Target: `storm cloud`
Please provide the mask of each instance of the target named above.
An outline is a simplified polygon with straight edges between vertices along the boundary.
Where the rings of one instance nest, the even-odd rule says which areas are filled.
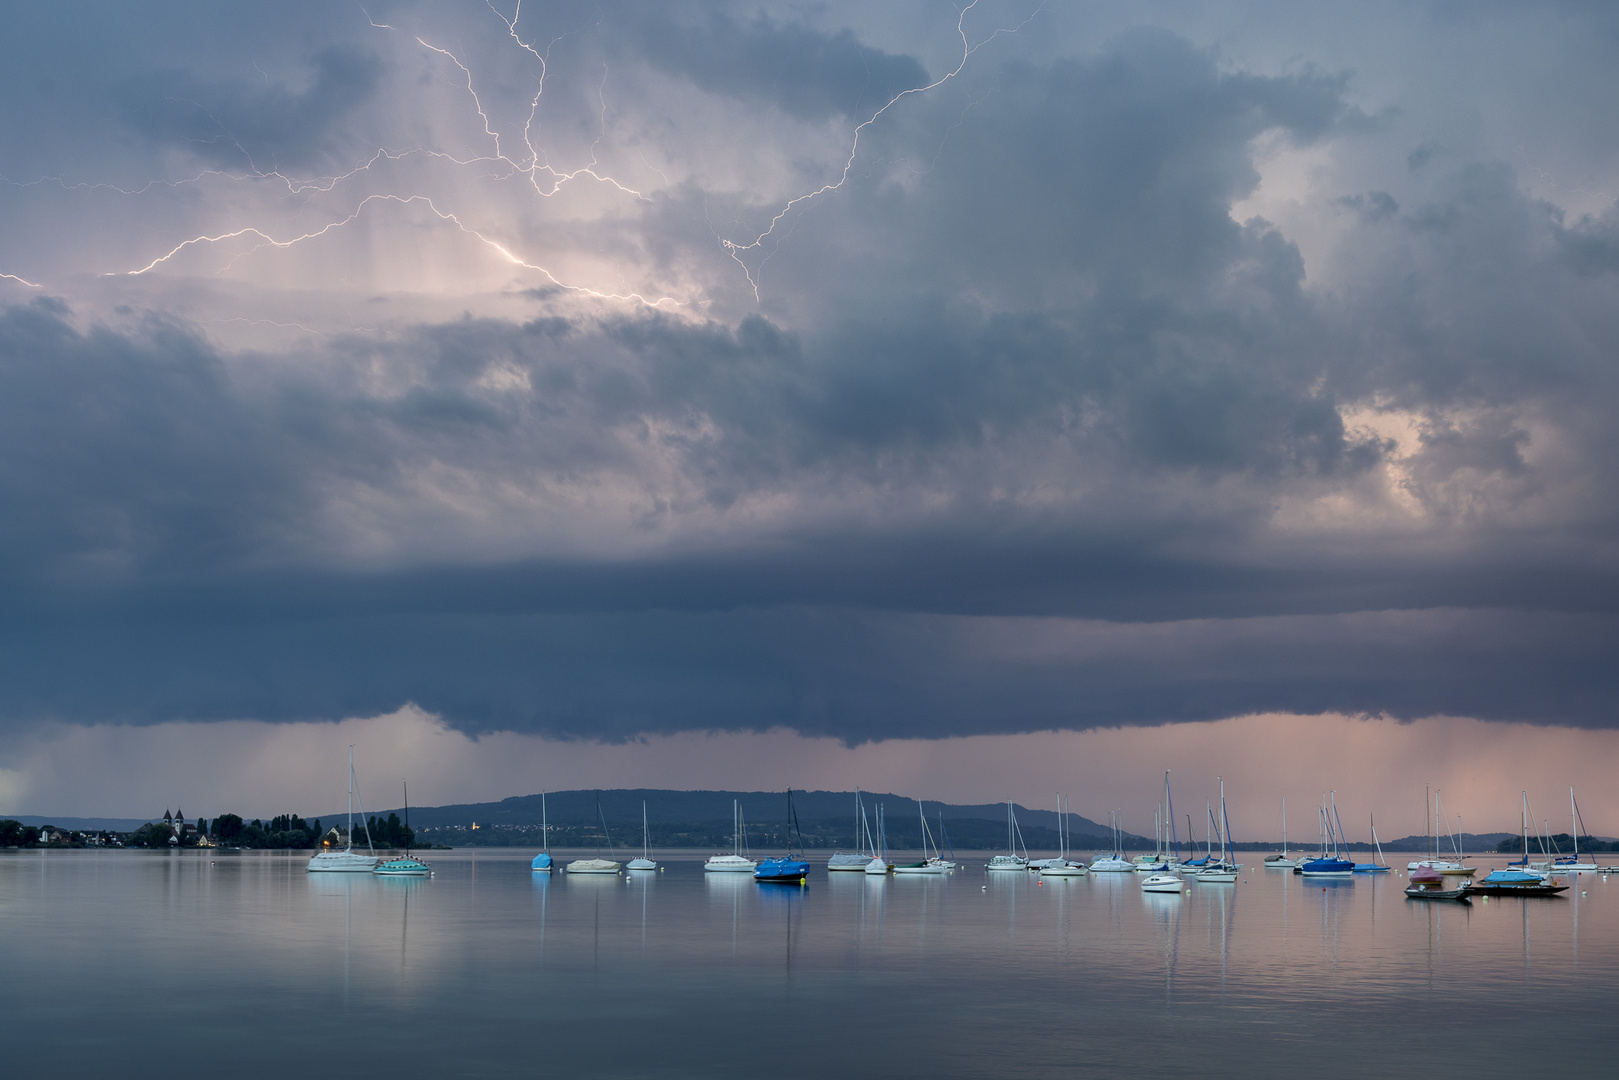
[[[125,131],[201,167],[246,155],[343,175],[304,188],[166,187],[150,224],[175,259],[114,281],[68,275],[0,294],[0,713],[8,723],[335,719],[419,705],[457,728],[620,740],[651,732],[786,728],[850,741],[1212,720],[1264,711],[1611,725],[1619,607],[1613,543],[1619,213],[1610,200],[1555,202],[1503,154],[1437,142],[1368,76],[1323,63],[1245,63],[1171,25],[1128,25],[1091,37],[1011,11],[964,24],[976,51],[889,25],[718,8],[670,13],[612,6],[549,46],[559,103],[597,98],[587,164],[539,154],[559,104],[536,89],[495,100],[540,49],[520,21],[453,40],[459,74],[407,5],[300,50],[255,85],[163,66],[129,76]],[[521,132],[459,157],[436,148],[527,111]],[[960,65],[963,74],[882,114],[848,159],[854,128],[894,96]],[[414,102],[412,143],[391,143],[366,128],[396,101]],[[43,188],[11,186],[4,197],[20,215]],[[32,274],[24,245],[0,271]],[[1314,179],[1280,197],[1289,168]]]

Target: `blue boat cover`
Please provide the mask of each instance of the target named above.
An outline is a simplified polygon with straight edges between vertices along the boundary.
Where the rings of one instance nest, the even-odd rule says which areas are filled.
[[[551,869],[553,865],[552,858],[549,853],[542,852],[534,857],[531,865],[533,870],[542,870]]]
[[[1326,858],[1304,860],[1299,869],[1306,874],[1317,873],[1344,873],[1353,872],[1356,868],[1354,863],[1346,859]]]
[[[788,858],[766,859],[756,867],[755,878],[759,881],[801,881],[807,876],[809,867],[807,862]]]

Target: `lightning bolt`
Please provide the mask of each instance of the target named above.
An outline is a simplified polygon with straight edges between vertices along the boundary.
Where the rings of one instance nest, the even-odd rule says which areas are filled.
[[[978,0],[973,0],[958,13],[957,31],[963,50],[961,58],[955,68],[927,85],[904,90],[894,96],[854,129],[849,152],[838,179],[790,200],[772,217],[768,226],[749,242],[741,243],[721,238],[720,245],[742,269],[747,278],[756,302],[760,299],[759,286],[755,270],[750,268],[742,256],[744,252],[760,250],[781,223],[793,210],[822,196],[838,190],[846,183],[858,155],[862,133],[905,97],[924,94],[953,79],[962,72],[971,56],[981,48],[1002,34],[1014,34],[1020,31],[1044,10],[1044,1],[1025,19],[1015,27],[997,29],[977,44],[970,44],[965,28],[966,16],[977,6]],[[758,272],[779,247],[779,242],[759,263]]]
[[[440,220],[453,225],[465,234],[474,237],[512,264],[541,274],[553,285],[563,290],[606,300],[629,301],[655,307],[666,303],[680,306],[682,302],[670,297],[650,299],[638,293],[607,293],[568,283],[556,277],[544,266],[526,261],[500,242],[467,225],[454,213],[440,209],[428,195],[403,196],[391,194],[373,194],[365,197],[349,216],[297,236],[285,239],[278,239],[253,226],[211,236],[199,236],[184,241],[143,267],[123,272],[123,276],[137,276],[146,274],[188,248],[198,245],[218,243],[247,236],[257,237],[260,242],[231,258],[232,263],[264,247],[287,248],[323,236],[354,221],[372,202],[390,202],[402,205],[421,203]]]
[[[551,54],[560,42],[601,22],[583,23],[542,45],[524,35],[522,1],[518,0],[508,17],[490,0],[484,0],[515,46],[532,57],[539,71],[517,141],[502,133],[482,98],[475,69],[448,47],[374,18],[361,6],[366,22],[378,32],[403,35],[439,61],[454,68],[476,118],[471,128],[488,148],[458,155],[428,146],[376,147],[345,170],[303,177],[282,170],[276,162],[263,168],[224,122],[199,102],[187,101],[215,124],[220,135],[212,141],[236,147],[248,167],[244,169],[210,168],[177,178],[158,178],[133,187],[47,175],[21,182],[0,175],[0,182],[18,189],[51,184],[65,191],[108,191],[131,199],[158,190],[219,183],[268,186],[279,198],[342,197],[343,188],[415,157],[474,172],[476,179],[498,182],[515,181],[537,198],[552,199],[570,184],[597,184],[636,202],[651,203],[650,195],[610,174],[601,164],[600,149],[609,131],[608,68],[605,63],[596,89],[597,131],[583,163],[570,169],[552,163],[541,140],[542,106],[551,70]],[[707,306],[706,298],[649,295],[633,288],[595,288],[569,280],[489,229],[471,224],[464,208],[446,207],[442,199],[409,189],[353,192],[354,200],[303,231],[290,231],[259,222],[191,236],[136,267],[104,273],[108,277],[137,277],[154,273],[187,251],[231,245],[232,253],[216,273],[226,272],[247,256],[266,249],[286,250],[333,234],[380,206],[421,207],[442,223],[471,238],[506,264],[537,275],[550,287],[587,298],[659,308]],[[720,239],[722,249],[741,267],[757,303],[761,270],[796,226],[795,211],[844,186],[861,152],[865,132],[908,96],[924,94],[957,77],[977,51],[1003,34],[1017,34],[1044,10],[1044,2],[1016,26],[998,28],[974,44],[964,25],[979,2],[974,0],[959,10],[956,31],[961,43],[960,58],[950,71],[929,83],[896,93],[854,128],[848,152],[837,179],[790,199],[775,212],[765,229],[747,240]],[[8,272],[0,277],[34,289],[44,286]],[[642,156],[641,164],[667,185],[671,180]]]

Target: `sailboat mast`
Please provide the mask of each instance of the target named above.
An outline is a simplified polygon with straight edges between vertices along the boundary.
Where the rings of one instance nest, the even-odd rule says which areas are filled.
[[[1521,792],[1522,804],[1520,818],[1523,843],[1523,857],[1525,870],[1528,870],[1528,858],[1529,852],[1527,840],[1527,828],[1528,814],[1526,789]]]
[[[548,853],[548,841],[549,837],[548,818],[546,806],[546,793],[542,791],[542,851]]]
[[[1573,834],[1573,861],[1578,864],[1578,814],[1573,785],[1570,789],[1571,811],[1571,826]]]
[[[350,775],[348,779],[348,790],[347,833],[347,844],[345,851],[352,850],[352,831],[354,784],[354,771],[353,756],[354,746],[349,744],[349,757]]]

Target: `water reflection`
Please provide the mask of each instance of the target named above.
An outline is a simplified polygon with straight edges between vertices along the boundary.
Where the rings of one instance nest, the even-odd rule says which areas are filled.
[[[705,875],[696,860],[671,860],[665,875],[559,879],[529,873],[526,859],[449,852],[431,881],[305,874],[296,859],[0,858],[0,906],[17,932],[0,936],[0,1007],[30,1034],[29,1046],[8,1045],[8,1075],[202,1075],[219,1042],[169,1041],[148,1050],[131,996],[252,1002],[208,1021],[246,1050],[243,1076],[296,1074],[309,1040],[283,1047],[260,1028],[261,1011],[335,1049],[356,1026],[452,1027],[466,1037],[414,1047],[405,1075],[508,1074],[531,1048],[536,1017],[561,1041],[614,1048],[600,1072],[659,1059],[674,1073],[749,1077],[758,1059],[711,1063],[701,1055],[740,1032],[770,1031],[792,1076],[930,1073],[1017,1077],[1123,1073],[1143,1064],[1093,1033],[1149,1028],[1196,1052],[1200,1075],[1293,1075],[1297,1056],[1254,1057],[1277,1040],[1303,1045],[1324,1030],[1379,1043],[1394,1060],[1429,1053],[1436,1025],[1462,1041],[1499,1037],[1533,1004],[1537,1037],[1554,1042],[1566,1063],[1599,1064],[1613,1004],[1619,1003],[1619,897],[1587,880],[1591,896],[1541,901],[1493,898],[1474,907],[1408,902],[1395,879],[1326,887],[1287,874],[1251,876],[1246,884],[1189,886],[1184,896],[1143,894],[1138,874],[1059,880],[976,872],[904,880],[816,874],[807,888],[760,887],[749,875]],[[92,1043],[50,1021],[70,1004],[95,1015],[134,1070],[69,1057]],[[393,1075],[368,1045],[355,1044],[329,1071],[358,1078]],[[893,1034],[945,1029],[949,1055]]]

